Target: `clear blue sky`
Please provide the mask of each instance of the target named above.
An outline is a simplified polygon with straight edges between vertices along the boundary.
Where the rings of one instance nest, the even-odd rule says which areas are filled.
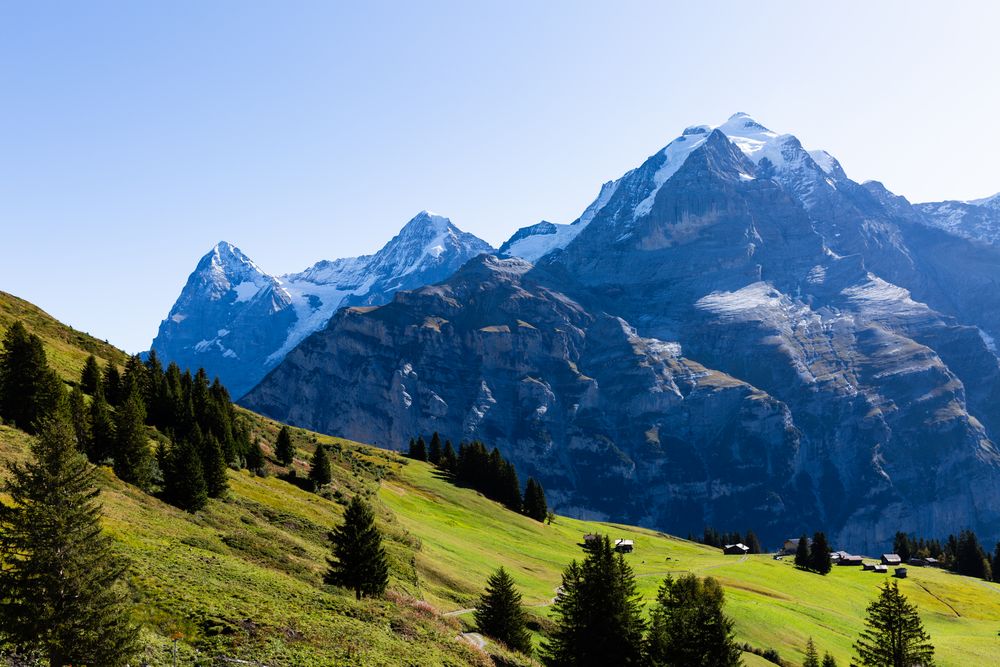
[[[793,132],[810,148],[827,148],[856,180],[876,178],[915,201],[986,196],[1000,190],[997,69],[1000,64],[997,3],[839,2],[630,3],[602,2],[75,2],[0,3],[0,289],[28,298],[67,322],[135,352],[146,348],[198,258],[220,239],[232,241],[273,274],[299,270],[315,261],[375,251],[421,208],[447,215],[459,226],[497,245],[515,229],[542,219],[568,223],[596,196],[599,185],[641,162],[692,123],[718,123],[737,110],[746,111],[776,131]]]

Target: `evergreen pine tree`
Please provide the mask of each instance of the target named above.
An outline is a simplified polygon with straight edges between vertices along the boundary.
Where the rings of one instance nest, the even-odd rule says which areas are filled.
[[[991,569],[989,559],[981,546],[975,533],[970,530],[963,530],[958,538],[954,554],[954,570],[963,575],[987,579],[991,579]]]
[[[692,665],[719,667],[736,667],[741,665],[741,649],[735,640],[733,628],[735,622],[723,614],[724,595],[722,587],[711,577],[701,580],[693,574],[687,574],[676,580],[669,576],[664,581],[657,595],[657,603],[651,614],[651,626],[647,641],[647,664],[657,667],[681,667]]]
[[[825,575],[830,572],[832,565],[829,545],[823,532],[816,532],[814,536],[809,556],[809,568],[820,574]]]
[[[520,483],[514,466],[509,462],[505,461],[502,467],[502,471],[500,480],[499,501],[509,510],[520,513],[523,509],[523,505],[520,487]]]
[[[90,442],[92,437],[90,425],[90,414],[87,408],[82,390],[77,386],[72,389],[69,395],[69,413],[70,421],[74,429],[77,447],[81,452],[85,452],[87,447]]]
[[[332,474],[330,462],[326,451],[326,447],[322,445],[317,445],[311,461],[311,465],[308,476],[309,480],[313,483],[314,488],[318,489],[332,482]]]
[[[199,451],[204,478],[209,498],[220,498],[228,488],[227,466],[219,442],[213,434],[209,433],[200,439]]]
[[[167,501],[175,506],[190,512],[195,512],[201,509],[207,504],[208,492],[202,468],[201,457],[188,439],[182,439],[174,443],[166,457],[164,468],[164,491]]]
[[[485,591],[481,596],[474,615],[477,628],[483,634],[503,643],[511,649],[530,654],[532,649],[531,638],[526,626],[526,616],[523,608],[521,595],[514,586],[513,580],[504,568],[500,567],[488,578]]]
[[[826,652],[822,661],[821,667],[837,667],[837,663],[834,657],[828,652]]]
[[[802,568],[808,568],[810,561],[810,552],[806,534],[802,534],[799,540],[794,561],[796,566]]]
[[[64,393],[60,379],[48,365],[43,343],[39,337],[28,332],[19,320],[6,330],[3,340],[3,348],[0,352],[0,417],[14,424],[17,428],[31,433],[35,433],[35,423],[42,418],[51,414],[63,403]]]
[[[801,667],[820,667],[820,664],[817,650],[813,641],[812,637],[810,637],[807,643],[804,660]]]
[[[94,396],[97,392],[101,384],[101,371],[96,358],[94,355],[89,355],[81,374],[80,386],[83,392],[89,395]]]
[[[450,440],[446,440],[439,467],[445,471],[454,474],[457,466],[457,455]]]
[[[763,552],[758,538],[752,530],[748,530],[746,535],[745,544],[749,549],[749,553],[754,554],[759,554]]]
[[[258,440],[254,439],[248,448],[245,456],[245,460],[247,469],[256,473],[261,473],[264,469],[265,459],[263,451]]]
[[[991,572],[992,570],[993,581],[1000,582],[1000,541],[998,541],[995,547],[992,563]]]
[[[278,435],[275,447],[275,456],[279,463],[284,466],[288,466],[292,464],[294,457],[294,449],[292,444],[290,431],[286,425],[283,425]]]
[[[117,410],[115,429],[115,444],[113,452],[115,473],[121,480],[135,485],[144,490],[148,490],[151,486],[153,473],[153,458],[149,447],[145,423],[145,412],[141,398],[133,392]]]
[[[542,648],[543,659],[546,665],[556,666],[617,664],[622,665],[644,665],[642,650],[644,624],[642,620],[641,601],[637,594],[634,574],[622,555],[614,553],[607,537],[603,536],[587,552],[584,562],[580,566],[573,561],[564,573],[561,591],[553,607],[558,625]]]
[[[90,439],[85,445],[85,451],[90,461],[95,464],[100,464],[113,457],[116,438],[114,421],[109,404],[105,400],[102,388],[100,384],[90,406]]]
[[[419,436],[415,442],[413,442],[410,452],[410,458],[420,461],[428,461],[426,444],[421,435]]]
[[[380,533],[375,523],[374,515],[370,507],[356,495],[352,499],[345,512],[344,523],[329,533],[333,558],[328,559],[329,569],[324,578],[325,583],[353,589],[359,601],[363,596],[380,596],[388,585],[388,564]]]
[[[101,507],[98,503],[98,473],[75,448],[73,428],[60,418],[39,421],[39,437],[31,447],[32,459],[24,465],[11,464],[9,479],[2,487],[12,503],[0,502],[0,592],[0,644],[5,640],[22,652],[39,651],[51,667],[77,664],[123,666],[137,653],[138,629],[129,622],[130,612],[127,593],[121,583],[126,565],[117,559],[109,537],[100,528]]]
[[[103,375],[102,382],[105,398],[111,406],[117,407],[127,398],[122,395],[122,388],[121,375],[117,366],[113,361],[109,360],[106,365]]]
[[[917,613],[916,607],[908,602],[905,596],[900,592],[896,581],[886,581],[883,586],[879,596],[867,609],[866,627],[854,646],[857,656],[857,663],[862,667],[932,667],[934,648],[931,644]]]
[[[914,554],[911,553],[909,536],[903,532],[899,531],[895,534],[894,541],[894,553],[900,556],[902,562],[906,563]]]
[[[544,522],[548,511],[547,504],[542,486],[533,478],[529,477],[526,486],[524,496],[524,513],[528,516],[540,522]]]
[[[439,465],[443,454],[441,440],[439,434],[435,431],[432,435],[429,446],[428,453],[428,461],[435,466]]]

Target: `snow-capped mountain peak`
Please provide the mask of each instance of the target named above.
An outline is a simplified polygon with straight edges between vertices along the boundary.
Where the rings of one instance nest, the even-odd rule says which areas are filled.
[[[221,241],[202,257],[151,345],[167,361],[174,360],[184,366],[204,366],[210,373],[219,375],[236,397],[243,394],[307,336],[325,325],[340,306],[385,303],[399,289],[410,289],[443,280],[474,256],[495,251],[489,244],[455,227],[448,218],[421,210],[376,254],[318,262],[301,272],[274,276],[267,274],[233,244]]]

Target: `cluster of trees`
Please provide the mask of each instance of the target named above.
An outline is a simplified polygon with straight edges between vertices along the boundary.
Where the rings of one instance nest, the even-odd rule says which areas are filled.
[[[88,359],[81,374],[79,392],[91,395],[89,411],[75,388],[70,398],[71,410],[87,455],[95,463],[112,461],[116,474],[122,479],[149,491],[160,485],[164,500],[189,511],[198,511],[210,498],[223,496],[228,487],[226,472],[228,466],[262,468],[263,456],[258,443],[251,441],[248,428],[236,415],[229,393],[217,378],[211,383],[204,368],[193,374],[172,363],[164,369],[154,350],[144,363],[138,355],[128,358],[122,374],[110,360],[102,371],[93,355]],[[146,426],[155,428],[165,436],[154,453],[149,447]]]
[[[1000,541],[996,544],[992,556],[985,551],[973,530],[962,530],[958,536],[952,534],[944,541],[933,539],[918,538],[911,534],[897,532],[894,539],[894,551],[905,561],[913,557],[926,558],[935,558],[942,562],[945,566],[959,574],[990,580],[1000,581]]]
[[[837,663],[835,659],[829,652],[825,652],[821,662],[813,639],[810,637],[807,643],[804,661],[801,667],[837,667]]]
[[[635,577],[623,555],[615,553],[608,537],[602,536],[587,549],[587,555],[582,563],[572,562],[564,572],[560,591],[553,608],[556,626],[549,639],[543,643],[541,652],[544,663],[554,667],[589,664],[624,664],[678,667],[682,665],[740,665],[741,648],[734,640],[733,623],[722,611],[724,598],[721,586],[711,578],[702,580],[690,574],[677,579],[668,576],[660,587],[647,624],[643,618],[641,596],[637,593]]]
[[[138,355],[128,358],[122,370],[111,360],[102,368],[93,354],[87,359],[78,382],[69,392],[49,365],[41,339],[16,321],[5,333],[0,358],[0,417],[26,432],[35,433],[40,420],[65,409],[77,446],[94,464],[110,464],[119,478],[148,492],[162,491],[164,500],[190,511],[201,509],[210,497],[220,497],[227,489],[226,467],[248,466],[257,469],[263,466],[263,455],[257,442],[251,443],[248,427],[237,417],[228,392],[217,378],[211,383],[203,368],[192,374],[171,363],[165,369],[153,351],[144,363]],[[162,433],[155,453],[150,445],[151,427]]]
[[[409,458],[430,462],[449,474],[457,485],[474,489],[492,500],[499,502],[512,511],[522,513],[542,523],[550,516],[543,488],[534,478],[529,478],[522,495],[520,482],[514,465],[503,457],[497,447],[489,451],[482,442],[461,443],[457,455],[450,440],[445,440],[443,445],[439,435],[436,431],[431,437],[429,446],[421,436],[410,440],[407,454]]]
[[[797,567],[815,572],[824,575],[828,574],[832,569],[831,550],[824,532],[815,532],[811,546],[806,534],[802,534],[799,540],[794,562]]]
[[[704,530],[703,536],[699,539],[689,534],[689,541],[697,541],[703,544],[720,548],[729,544],[736,544],[741,543],[749,547],[749,553],[754,554],[758,554],[763,553],[759,540],[753,530],[748,530],[743,536],[739,532],[725,533],[720,533],[715,529],[707,526]]]

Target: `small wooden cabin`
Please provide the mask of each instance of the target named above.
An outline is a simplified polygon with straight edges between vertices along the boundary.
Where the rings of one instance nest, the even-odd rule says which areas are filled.
[[[731,544],[723,546],[723,553],[726,555],[747,555],[751,549],[742,543],[738,543],[736,544]]]

